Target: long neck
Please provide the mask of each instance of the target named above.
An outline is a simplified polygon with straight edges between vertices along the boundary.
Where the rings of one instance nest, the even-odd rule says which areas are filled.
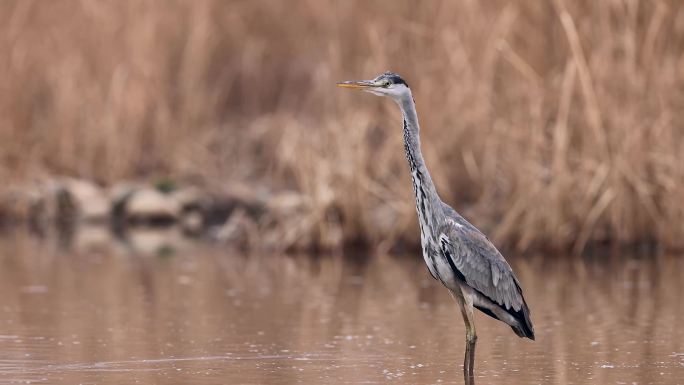
[[[440,200],[433,182],[425,164],[421,151],[419,133],[420,129],[414,102],[410,95],[397,102],[400,108],[403,116],[403,125],[404,145],[406,157],[410,168],[414,191],[416,198],[417,211],[422,224],[434,225],[429,213],[441,213]]]

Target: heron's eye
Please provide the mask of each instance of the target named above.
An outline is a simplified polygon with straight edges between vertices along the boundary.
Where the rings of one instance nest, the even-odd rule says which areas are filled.
[[[392,83],[388,80],[384,80],[382,83],[382,86],[386,88],[390,86],[391,84]]]

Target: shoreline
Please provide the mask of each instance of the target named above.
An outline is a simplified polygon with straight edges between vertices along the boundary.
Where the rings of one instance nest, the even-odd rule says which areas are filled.
[[[294,191],[269,191],[237,182],[216,189],[191,185],[183,186],[126,181],[105,188],[87,180],[64,177],[52,179],[44,183],[0,189],[0,237],[15,231],[24,231],[42,237],[56,236],[70,243],[73,237],[85,236],[87,244],[89,237],[126,239],[132,233],[176,233],[175,238],[192,239],[202,242],[216,243],[245,252],[263,252],[333,254],[352,250],[376,253],[413,254],[420,251],[418,241],[399,235],[392,239],[376,242],[339,233],[322,243],[311,233],[318,231],[317,224],[310,221],[312,207],[306,196]],[[552,255],[583,256],[597,254],[637,254],[654,255],[682,252],[681,248],[646,240],[638,242],[622,243],[608,239],[591,239],[581,251],[577,252],[571,247],[554,247],[540,243],[521,251],[511,247],[511,243],[499,242],[496,246],[507,255],[547,254]]]

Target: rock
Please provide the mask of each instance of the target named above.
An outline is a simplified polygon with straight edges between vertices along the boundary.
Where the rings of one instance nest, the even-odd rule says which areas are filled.
[[[111,208],[112,222],[114,228],[120,230],[125,226],[127,220],[126,215],[126,206],[133,194],[143,188],[140,184],[128,182],[122,182],[116,184],[110,188],[109,193],[110,206]]]
[[[204,222],[202,214],[196,210],[183,212],[181,217],[180,224],[181,228],[184,233],[192,235],[196,235],[200,233],[204,226]]]
[[[128,200],[135,192],[144,188],[145,187],[137,183],[127,182],[122,182],[114,185],[109,189],[109,198],[112,206],[119,206],[123,208],[128,201]]]
[[[58,202],[65,200],[69,200],[73,206],[75,213],[74,215],[79,219],[87,221],[103,221],[107,220],[110,214],[110,206],[108,198],[103,189],[93,183],[87,181],[76,179],[66,179],[61,184],[58,194],[66,194],[58,198]],[[57,214],[61,217],[67,215],[63,210]]]
[[[247,249],[254,245],[258,235],[258,227],[253,218],[248,215],[245,209],[237,208],[225,222],[224,224],[214,229],[213,234],[211,234],[212,238],[220,242],[231,245],[237,248],[243,249]]]
[[[237,210],[243,210],[248,217],[255,218],[260,218],[266,211],[267,202],[270,198],[270,193],[263,189],[259,189],[240,183],[231,183],[230,185],[224,186],[219,190],[210,192],[208,198],[209,206],[204,212],[204,221],[206,225],[213,226],[222,226],[226,221]]]
[[[175,191],[171,194],[179,203],[181,208],[180,227],[185,234],[196,235],[200,233],[204,228],[205,221],[204,218],[206,212],[211,209],[211,199],[208,194],[195,187],[187,187]]]
[[[181,207],[181,210],[185,212],[190,211],[203,211],[210,205],[210,197],[199,189],[195,187],[187,187],[175,191],[171,193],[172,197],[177,200]]]
[[[145,188],[133,192],[125,205],[125,216],[128,221],[149,224],[155,224],[172,222],[178,219],[181,212],[181,206],[177,199],[169,194],[163,194],[156,190],[149,188]]]

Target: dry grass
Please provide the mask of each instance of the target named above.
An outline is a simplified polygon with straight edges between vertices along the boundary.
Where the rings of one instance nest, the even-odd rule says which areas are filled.
[[[414,209],[402,149],[399,116],[389,101],[333,89],[336,80],[373,76],[389,68],[402,74],[412,87],[422,121],[424,152],[442,197],[492,234],[496,241],[522,250],[540,246],[582,249],[588,242],[607,240],[625,243],[653,240],[672,248],[684,246],[684,112],[684,7],[679,1],[434,1],[415,6],[411,1],[124,1],[17,1],[0,3],[0,177],[15,182],[56,174],[74,175],[108,183],[121,179],[164,176],[211,183],[247,180],[303,192],[307,203],[306,215],[280,219],[290,244],[335,246],[344,240],[367,239],[383,247],[417,240]]]

